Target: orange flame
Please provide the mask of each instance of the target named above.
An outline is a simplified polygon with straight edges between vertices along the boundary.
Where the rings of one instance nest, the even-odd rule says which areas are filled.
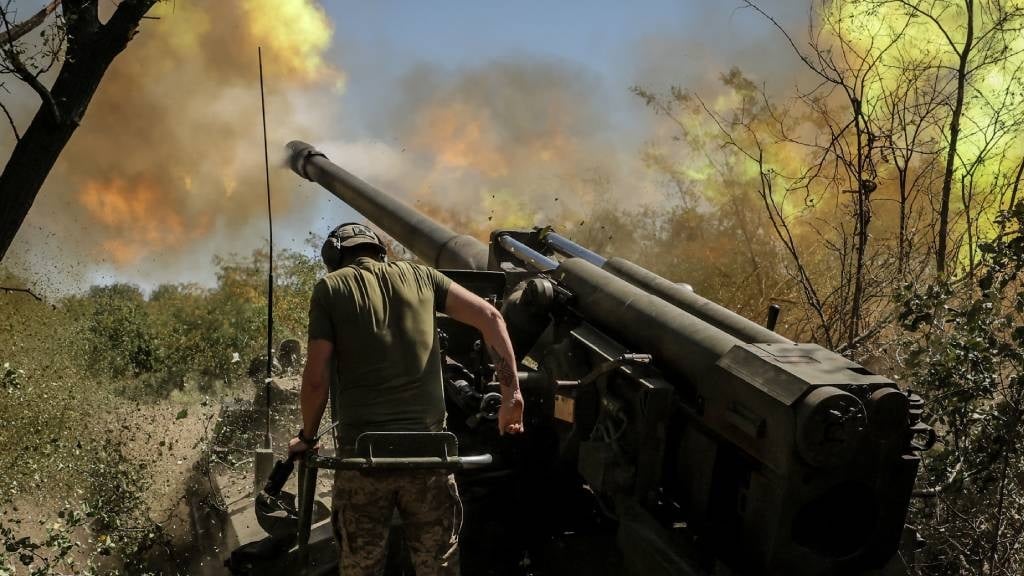
[[[417,147],[432,152],[441,166],[455,168],[468,168],[476,170],[489,177],[498,177],[506,175],[508,171],[508,165],[499,148],[499,144],[495,129],[484,110],[459,103],[454,103],[425,110],[419,120],[416,134],[413,141]]]
[[[189,241],[204,235],[210,230],[210,218],[204,215],[197,219],[187,219],[165,200],[169,196],[154,183],[144,179],[128,182],[118,177],[105,182],[95,181],[87,182],[78,195],[78,200],[92,218],[107,230],[108,236],[100,244],[101,249],[107,253],[115,264],[123,265],[137,262],[146,252],[180,247]]]
[[[299,131],[307,122],[289,100],[292,94],[341,87],[345,75],[327,60],[333,29],[322,6],[315,0],[240,0],[232,2],[160,3],[153,10],[160,24],[147,25],[105,76],[79,135],[60,158],[70,185],[58,187],[69,192],[85,216],[80,223],[86,232],[80,250],[104,253],[114,265],[133,264],[164,251],[186,252],[216,226],[235,231],[260,215],[261,204],[246,201],[245,193],[262,188],[262,156],[254,145],[261,140],[257,120],[261,105],[255,83],[256,47],[261,45],[264,64],[273,81],[267,84],[267,108],[273,111],[272,147]],[[274,171],[272,178],[288,178],[284,171]],[[279,207],[290,207],[285,197]]]

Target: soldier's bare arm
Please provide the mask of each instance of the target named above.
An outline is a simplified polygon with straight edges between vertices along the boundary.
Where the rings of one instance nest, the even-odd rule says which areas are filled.
[[[300,402],[304,433],[307,438],[316,434],[328,400],[329,392],[329,380],[330,368],[329,364],[333,350],[333,343],[327,340],[313,339],[308,342],[308,354],[303,374],[300,392]],[[293,445],[298,441],[294,438]]]
[[[472,326],[481,332],[485,343],[495,365],[495,376],[501,387],[503,400],[498,416],[500,433],[518,433],[523,431],[523,402],[519,386],[515,356],[502,315],[492,305],[463,287],[453,282],[449,288],[445,305],[445,313],[456,320]]]

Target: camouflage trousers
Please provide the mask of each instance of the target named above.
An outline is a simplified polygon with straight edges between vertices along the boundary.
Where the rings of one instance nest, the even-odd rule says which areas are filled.
[[[458,536],[461,528],[463,511],[453,474],[438,470],[369,471],[338,470],[335,475],[332,521],[341,559],[339,564],[341,576],[374,576],[383,572],[388,534],[393,513],[396,507],[401,518],[407,544],[417,576],[453,576],[458,574]]]

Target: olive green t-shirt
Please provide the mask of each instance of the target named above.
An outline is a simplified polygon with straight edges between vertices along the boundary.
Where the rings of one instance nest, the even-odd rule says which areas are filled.
[[[309,315],[309,338],[334,342],[334,373],[331,390],[334,413],[339,420],[338,438],[345,445],[352,445],[359,433],[369,431],[441,431],[445,423],[445,409],[434,311],[443,311],[451,280],[433,268],[409,262],[379,262],[369,258],[359,258],[351,265],[326,275],[314,286]]]

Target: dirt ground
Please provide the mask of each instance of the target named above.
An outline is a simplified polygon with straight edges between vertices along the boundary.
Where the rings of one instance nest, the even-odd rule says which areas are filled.
[[[216,402],[182,404],[171,399],[155,405],[143,406],[126,414],[125,423],[135,431],[126,448],[129,456],[138,461],[147,463],[152,482],[145,499],[150,503],[150,517],[162,526],[174,540],[175,546],[188,546],[191,528],[184,503],[190,482],[196,481],[193,471],[207,440],[212,433],[217,411]]]
[[[202,455],[206,440],[212,432],[218,408],[217,401],[173,398],[155,403],[127,403],[104,415],[117,425],[126,455],[131,461],[144,464],[151,483],[143,498],[149,505],[148,516],[160,525],[170,538],[171,546],[153,551],[152,565],[155,572],[161,574],[183,573],[175,567],[183,564],[183,557],[192,548],[190,520],[185,498],[190,482],[196,481],[195,464]],[[57,514],[64,502],[60,499],[27,494],[18,498],[3,510],[0,519],[9,524],[18,520],[19,534],[39,542],[45,539],[47,527],[59,521]],[[93,551],[90,547],[88,535],[83,528],[74,535],[83,546],[73,553],[76,565],[83,567]],[[94,557],[104,569],[118,569],[117,558]],[[74,500],[74,494],[67,494],[68,501]]]

